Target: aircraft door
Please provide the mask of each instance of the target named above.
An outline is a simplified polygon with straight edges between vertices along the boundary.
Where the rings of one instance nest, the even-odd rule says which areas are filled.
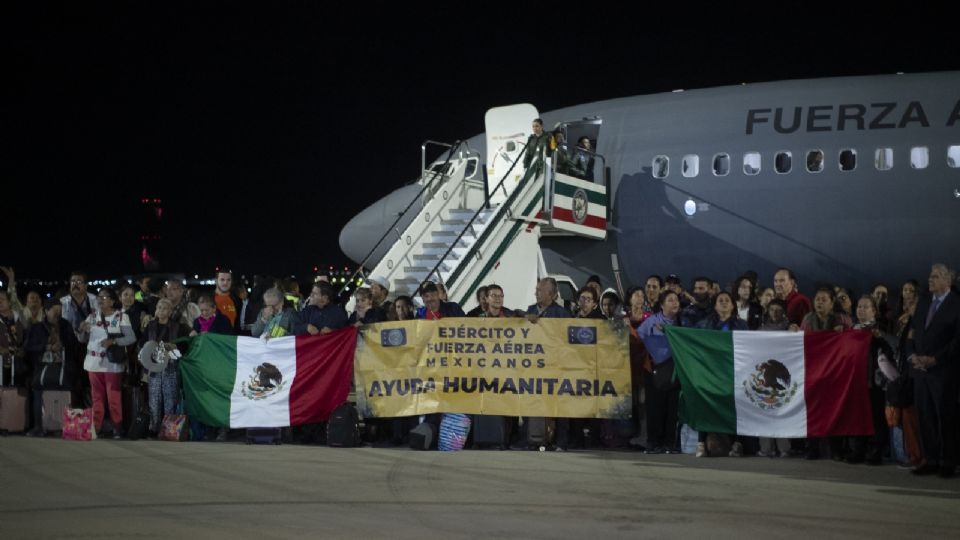
[[[524,171],[521,163],[511,169],[515,161],[520,158],[520,154],[531,131],[531,122],[540,116],[537,110],[532,104],[519,104],[489,109],[485,116],[488,186],[491,205],[499,204],[507,198],[522,178]],[[509,178],[504,177],[509,170]]]

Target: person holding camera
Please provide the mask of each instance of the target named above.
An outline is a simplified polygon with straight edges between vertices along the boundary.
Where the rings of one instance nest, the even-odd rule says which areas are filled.
[[[113,439],[121,439],[122,419],[122,404],[121,379],[125,369],[126,357],[120,352],[137,341],[128,316],[116,308],[120,298],[111,287],[104,287],[97,295],[97,311],[90,314],[80,327],[80,342],[87,342],[87,352],[84,362],[84,369],[88,372],[91,388],[95,428],[99,434],[101,430],[105,412],[105,404],[109,406],[110,419],[113,426]]]

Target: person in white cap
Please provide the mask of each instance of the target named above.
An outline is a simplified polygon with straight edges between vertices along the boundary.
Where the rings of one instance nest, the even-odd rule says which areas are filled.
[[[385,278],[381,276],[367,277],[366,281],[370,288],[372,296],[372,307],[383,309],[385,313],[392,313],[392,305],[387,299],[389,292],[389,281]]]

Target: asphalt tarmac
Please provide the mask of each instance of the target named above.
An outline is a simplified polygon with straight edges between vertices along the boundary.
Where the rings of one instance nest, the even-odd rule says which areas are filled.
[[[0,539],[29,538],[259,538],[616,538],[904,538],[960,538],[960,480],[912,476],[891,465],[877,467],[795,459],[743,458],[697,458],[687,455],[647,455],[626,451],[537,452],[484,450],[449,453],[373,448],[339,449],[316,446],[249,446],[239,443],[185,443],[101,440],[88,443],[14,436],[0,438]]]

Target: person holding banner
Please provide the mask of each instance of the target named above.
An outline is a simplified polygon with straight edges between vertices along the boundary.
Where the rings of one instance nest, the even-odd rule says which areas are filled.
[[[429,320],[437,320],[449,317],[465,317],[465,314],[460,306],[454,302],[442,302],[438,286],[432,282],[428,282],[421,287],[421,296],[425,305],[425,309],[422,318]]]
[[[356,299],[355,310],[350,316],[347,322],[353,325],[358,326],[386,321],[387,319],[386,313],[379,307],[373,305],[372,293],[370,288],[360,287],[354,294]]]
[[[852,326],[850,318],[845,313],[836,313],[834,309],[836,293],[832,286],[826,285],[818,287],[814,298],[814,311],[805,315],[799,329],[804,332],[827,331],[842,331]],[[844,437],[830,437],[830,450],[833,459],[839,461],[844,459],[843,450]],[[820,459],[820,438],[808,438],[805,459],[810,460]]]
[[[732,295],[726,291],[722,291],[713,300],[713,312],[697,324],[697,328],[707,329],[727,332],[748,330],[747,323],[738,317],[738,311]],[[709,455],[707,446],[709,436],[712,435],[716,438],[734,437],[729,453],[729,457],[743,457],[743,441],[734,433],[707,433],[702,431],[697,434],[699,438],[695,457],[702,457]]]
[[[498,285],[492,284],[487,287],[487,310],[480,316],[497,318],[502,317],[511,317],[515,315],[515,311],[504,307],[504,301],[505,297],[503,289]]]
[[[672,357],[664,330],[665,326],[680,325],[680,298],[677,292],[671,289],[662,292],[655,308],[655,314],[647,318],[641,325],[637,333],[647,349],[650,362],[646,364],[644,380],[645,387],[647,431],[648,437],[646,454],[679,453],[677,436],[678,428],[679,387],[671,382],[672,377],[663,376],[668,371],[672,373]],[[658,378],[658,370],[664,370]]]
[[[548,277],[540,280],[535,289],[535,293],[536,303],[527,307],[527,320],[533,323],[537,323],[540,318],[571,318],[571,313],[565,308],[555,303],[555,300],[557,296],[558,288],[556,280]],[[560,440],[561,434],[557,433],[558,439],[556,449],[558,451],[563,451],[567,450],[566,441],[567,434],[566,432],[561,436],[565,439]],[[524,423],[528,425],[530,421],[529,417],[524,417]]]

